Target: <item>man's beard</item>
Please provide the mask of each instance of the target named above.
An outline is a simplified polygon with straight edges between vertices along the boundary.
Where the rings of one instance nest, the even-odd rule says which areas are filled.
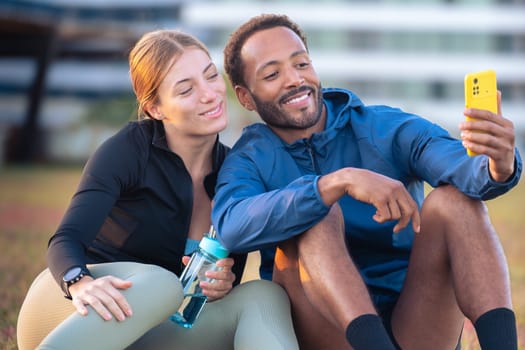
[[[317,94],[314,89],[308,86],[303,86],[288,93],[280,98],[279,101],[283,101],[296,94],[303,92],[309,92],[314,95],[316,94],[316,110],[310,113],[303,113],[301,118],[297,119],[291,118],[287,112],[283,111],[279,104],[271,102],[265,102],[260,100],[253,93],[251,95],[256,107],[257,112],[263,121],[267,123],[268,125],[276,128],[301,130],[309,128],[316,124],[320,120],[322,113],[322,96],[321,85],[318,85]]]

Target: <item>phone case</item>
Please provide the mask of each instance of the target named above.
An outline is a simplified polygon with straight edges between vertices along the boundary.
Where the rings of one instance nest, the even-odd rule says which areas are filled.
[[[468,73],[465,77],[464,83],[465,97],[465,106],[468,108],[473,108],[487,110],[497,114],[497,89],[496,74],[494,70],[485,70],[483,71]],[[474,156],[477,154],[467,149],[467,154],[470,156]],[[472,118],[466,117],[467,121]]]

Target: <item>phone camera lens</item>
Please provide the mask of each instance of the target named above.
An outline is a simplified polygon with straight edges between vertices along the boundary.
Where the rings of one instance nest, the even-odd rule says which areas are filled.
[[[474,84],[477,84],[478,83],[478,79],[476,78],[474,78],[473,81]]]

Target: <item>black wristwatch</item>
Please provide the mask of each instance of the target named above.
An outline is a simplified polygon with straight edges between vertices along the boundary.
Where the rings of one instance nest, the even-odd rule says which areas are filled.
[[[77,266],[68,270],[63,276],[61,286],[66,298],[72,299],[71,295],[69,292],[69,287],[79,281],[83,277],[87,275],[91,276],[88,270],[79,266]]]

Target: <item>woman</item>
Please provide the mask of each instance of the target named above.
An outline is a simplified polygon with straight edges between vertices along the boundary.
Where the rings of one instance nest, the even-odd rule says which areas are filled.
[[[192,252],[210,225],[211,204],[217,172],[228,150],[218,139],[218,135],[227,125],[226,100],[226,86],[204,45],[193,37],[177,31],[162,30],[144,34],[129,54],[130,74],[139,107],[139,121],[130,123],[103,144],[86,164],[79,186],[57,231],[50,240],[47,255],[49,269],[42,272],[32,284],[20,312],[18,323],[19,349],[122,349],[128,347],[135,349],[298,349],[289,312],[289,302],[283,290],[270,282],[254,281],[236,286],[244,268],[245,256],[230,257],[219,261],[220,271],[209,271],[207,276],[216,280],[211,283],[200,283],[210,301],[192,329],[186,329],[166,319],[178,309],[183,297],[178,276],[182,269],[182,258]]]

